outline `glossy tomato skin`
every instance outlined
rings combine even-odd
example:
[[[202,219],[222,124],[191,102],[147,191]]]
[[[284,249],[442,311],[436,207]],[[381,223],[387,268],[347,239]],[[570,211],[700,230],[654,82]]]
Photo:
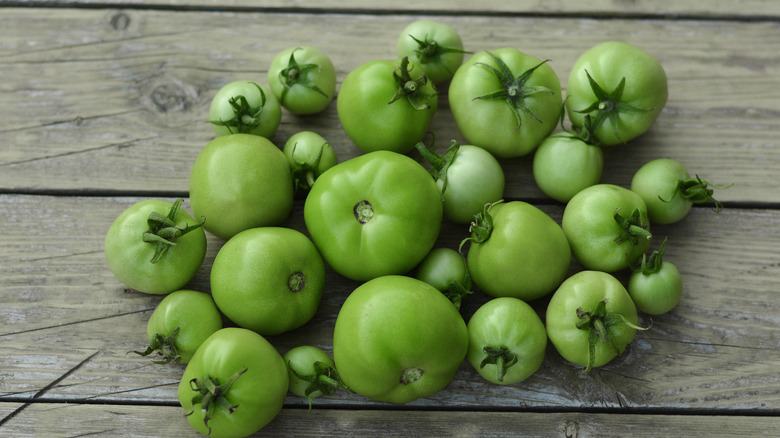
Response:
[[[315,114],[323,111],[331,103],[335,96],[336,84],[335,68],[330,58],[318,48],[310,46],[297,46],[280,51],[272,61],[268,71],[268,83],[274,95],[282,106],[294,114],[301,115]]]
[[[649,220],[655,224],[669,224],[677,222],[685,217],[689,212],[694,203],[682,197],[677,191],[679,181],[686,181],[691,179],[689,172],[681,163],[675,160],[664,158],[659,158],[646,163],[637,170],[632,179],[631,190],[639,195],[647,205]]]
[[[664,261],[656,272],[646,273],[639,271],[633,272],[629,278],[628,291],[638,310],[651,315],[660,315],[671,311],[680,301],[683,289],[682,277],[677,267],[670,262]]]
[[[337,317],[333,337],[333,351],[336,367],[342,380],[352,391],[375,400],[394,403],[405,403],[432,395],[445,387],[452,379],[466,355],[468,344],[468,335],[465,323],[451,302],[432,286],[414,278],[402,276],[384,276],[366,282],[353,291],[344,303]]]
[[[450,84],[448,93],[449,101],[456,124],[468,143],[486,149],[499,159],[522,156],[530,153],[553,131],[560,119],[562,104],[560,81],[548,63],[541,64],[542,60],[523,53],[513,48],[503,48],[485,52],[479,52],[467,60],[456,72]],[[487,66],[499,67],[491,54],[503,60],[515,79],[531,68],[538,66],[526,81],[527,92],[509,91],[523,96],[522,103],[533,115],[521,109],[515,112],[505,99],[489,99],[483,98],[504,89],[504,85]],[[545,91],[540,91],[539,87],[543,87]]]
[[[173,360],[184,364],[188,363],[199,346],[212,334],[222,328],[222,318],[211,296],[205,293],[186,289],[175,291],[162,299],[151,315],[147,324],[147,335],[151,345],[155,344],[160,338],[164,339],[169,337],[176,331],[173,341],[167,348],[172,350],[170,355],[166,355],[166,348],[161,345],[160,353],[166,361]]]
[[[622,94],[615,103],[629,106],[635,110],[617,108],[615,121],[608,118],[597,125],[594,133],[597,139],[605,145],[616,145],[630,141],[647,131],[661,112],[666,103],[668,95],[667,77],[663,68],[657,59],[641,48],[619,41],[606,41],[589,49],[578,58],[572,68],[568,80],[566,106],[569,117],[575,127],[583,126],[585,114],[589,114],[593,119],[597,121],[597,111],[584,111],[600,100],[595,94],[588,78],[588,74],[607,94],[616,89],[625,77],[625,82]],[[605,103],[605,107],[614,107],[614,103]]]
[[[104,240],[104,250],[110,271],[123,283],[134,290],[150,294],[168,294],[185,286],[195,275],[203,263],[207,246],[205,233],[202,228],[197,228],[175,239],[176,246],[170,247],[155,264],[151,262],[156,250],[155,244],[143,241],[143,235],[150,227],[148,222],[150,214],[154,212],[164,216],[168,214],[173,203],[162,200],[147,199],[137,202],[120,214],[109,227]],[[182,229],[195,225],[200,222],[183,210],[179,208],[174,220],[176,227]]]
[[[482,377],[491,382],[505,385],[519,382],[528,378],[540,368],[544,359],[547,342],[547,334],[544,324],[533,308],[522,300],[510,297],[501,297],[490,300],[477,309],[468,322],[469,344],[467,360]],[[503,376],[499,371],[499,366],[496,359],[485,361],[492,354],[500,359],[507,366]]]
[[[628,293],[619,280],[607,273],[599,271],[581,271],[566,279],[552,296],[548,304],[545,322],[549,339],[563,358],[575,364],[585,367],[589,365],[589,333],[576,326],[582,320],[578,315],[578,309],[588,312],[594,312],[600,302],[606,300],[606,312],[621,315],[631,324],[636,325],[638,321],[636,308]],[[623,323],[611,325],[609,338],[613,340],[619,351],[617,351],[607,343],[596,343],[592,367],[602,366],[614,359],[634,338],[637,329]]]
[[[302,233],[291,228],[275,227],[259,227],[240,232],[227,241],[219,251],[212,266],[210,282],[213,297],[219,309],[232,321],[242,327],[250,329],[264,335],[276,335],[302,326],[314,316],[321,300],[325,281],[325,266],[322,258],[312,242]]]
[[[650,239],[650,226],[644,201],[635,193],[625,188],[610,184],[598,184],[580,191],[565,206],[562,222],[562,226],[575,257],[586,269],[613,272],[625,269],[640,257],[649,249]],[[624,230],[615,219],[616,213],[628,218],[636,211],[637,215],[635,226],[647,232],[646,236],[639,235],[632,237],[624,235]]]
[[[600,147],[588,143],[576,137],[559,135],[552,135],[544,140],[535,152],[533,160],[533,174],[535,182],[546,195],[560,202],[567,202],[577,193],[586,188],[599,183],[603,170],[603,153]]]
[[[326,262],[338,273],[353,280],[363,281],[383,275],[406,273],[416,266],[432,248],[438,236],[442,220],[442,206],[441,197],[433,179],[419,163],[404,155],[388,151],[376,151],[342,162],[323,173],[315,182],[304,204],[304,218],[307,230]]]
[[[533,205],[520,201],[494,204],[487,212],[493,217],[493,228],[488,239],[480,243],[472,240],[467,255],[467,264],[469,272],[475,285],[490,296],[497,297],[515,297],[528,302],[553,292],[566,276],[571,262],[571,253],[567,239],[560,226],[548,215]]]
[[[228,327],[215,332],[201,345],[184,371],[178,390],[178,397],[190,424],[199,433],[216,438],[236,438],[249,436],[261,429],[277,416],[281,409],[287,393],[289,381],[287,368],[281,356],[273,346],[259,334],[243,328]],[[198,394],[193,389],[193,379],[212,379],[221,386],[242,371],[223,396],[229,406],[237,406],[232,413],[215,405],[214,413],[206,425],[204,421],[204,413],[201,409],[202,402],[193,402],[193,397]]]
[[[256,135],[268,138],[272,137],[277,130],[281,120],[281,107],[279,102],[267,86],[249,81],[234,81],[223,86],[215,95],[212,100],[209,111],[210,119],[214,132],[218,136],[239,133]],[[238,100],[231,103],[232,99]],[[237,105],[241,108],[237,111]],[[241,101],[242,96],[245,101]]]
[[[409,60],[421,66],[426,75],[436,84],[442,84],[450,80],[462,63],[464,55],[462,39],[456,30],[448,24],[432,20],[420,19],[409,24],[402,30],[397,42],[397,53],[400,58],[408,56]]]
[[[353,142],[364,152],[383,150],[405,153],[409,152],[426,134],[438,105],[437,92],[430,81],[416,85],[416,100],[414,104],[405,97],[395,98],[401,88],[395,78],[396,70],[402,67],[400,61],[375,60],[362,65],[348,74],[341,85],[337,101],[337,113],[343,129]],[[406,69],[412,80],[420,81],[423,75],[422,68],[410,62]]]
[[[460,145],[454,159],[447,170],[446,185],[442,178],[437,179],[437,186],[443,191],[444,203],[444,216],[453,222],[461,224],[469,224],[473,219],[474,215],[480,212],[485,205],[502,199],[505,185],[505,178],[503,170],[499,162],[485,149],[471,145]]]
[[[279,225],[288,217],[293,205],[294,195],[291,171],[287,159],[281,150],[266,138],[247,134],[233,134],[219,137],[209,142],[197,157],[190,174],[190,198],[195,215],[207,217],[204,228],[221,239],[228,239],[239,232],[249,228]]]

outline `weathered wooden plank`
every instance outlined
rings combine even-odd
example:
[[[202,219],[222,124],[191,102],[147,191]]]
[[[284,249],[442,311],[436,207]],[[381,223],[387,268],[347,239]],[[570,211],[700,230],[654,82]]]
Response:
[[[490,438],[524,436],[545,437],[680,437],[770,437],[777,435],[777,417],[681,415],[619,414],[445,411],[363,410],[314,409],[310,412],[303,409],[285,409],[254,437],[427,437]],[[119,438],[123,437],[198,436],[189,426],[180,407],[163,406],[91,405],[36,403],[25,408],[0,428],[0,433],[19,438],[38,436],[59,437],[72,436],[75,431],[88,436]],[[0,403],[0,409],[4,408],[9,403]]]
[[[685,290],[681,303],[673,312],[653,319],[651,330],[639,334],[622,358],[587,375],[561,359],[551,346],[541,370],[523,383],[502,387],[486,383],[465,362],[447,390],[409,405],[420,408],[524,409],[529,408],[636,408],[722,410],[755,409],[762,412],[776,412],[780,406],[780,326],[776,280],[780,275],[778,254],[780,211],[728,209],[717,215],[705,208],[695,208],[688,218],[674,226],[655,228],[656,236],[669,236],[666,260],[676,264],[684,276]],[[1,195],[0,200],[0,245],[5,249],[0,256],[0,370],[0,399],[7,401],[66,401],[176,403],[175,390],[184,367],[158,365],[128,352],[144,347],[146,320],[160,297],[127,292],[108,270],[102,254],[103,235],[111,221],[138,198],[64,197]],[[281,352],[299,344],[313,344],[330,351],[332,330],[340,304],[357,284],[330,272],[323,302],[313,321],[298,330],[270,338]],[[316,406],[387,406],[344,392],[314,401]],[[221,243],[212,237],[205,265],[190,287],[208,291],[208,269]],[[467,231],[462,227],[446,225],[439,244],[454,248]],[[304,231],[299,202],[287,225]],[[555,219],[560,221],[561,206],[542,206]],[[305,400],[291,395],[287,402],[289,406],[305,407]],[[473,311],[485,298],[480,292],[468,311]],[[544,301],[534,304],[542,313]]]
[[[737,2],[726,0],[694,1],[655,0],[634,1],[594,0],[584,2],[529,0],[514,0],[510,2],[499,0],[488,0],[477,3],[467,0],[431,0],[423,2],[410,0],[389,2],[374,0],[337,0],[317,1],[265,0],[261,2],[253,0],[111,0],[104,1],[78,0],[66,2],[69,7],[77,6],[114,5],[118,7],[135,6],[147,6],[176,8],[243,9],[256,10],[293,9],[338,11],[393,12],[408,12],[478,14],[538,14],[549,15],[566,14],[606,16],[637,15],[658,16],[737,17],[776,17],[780,12],[777,3],[770,0],[750,0]],[[21,0],[13,3],[33,7],[39,5],[50,6],[50,2],[43,0]]]
[[[205,121],[210,98],[222,84],[241,78],[265,82],[266,67],[277,52],[294,44],[313,44],[326,50],[338,68],[338,80],[366,60],[393,57],[396,36],[414,16],[293,13],[227,13],[196,11],[41,9],[9,9],[0,16],[0,91],[0,191],[48,192],[53,190],[138,193],[187,191],[189,171],[198,151],[214,136]],[[625,185],[642,163],[661,156],[680,159],[690,170],[715,183],[736,185],[720,194],[721,201],[780,202],[774,176],[780,172],[780,154],[774,137],[780,126],[780,76],[776,59],[780,44],[780,29],[772,22],[551,18],[483,16],[433,16],[460,28],[468,50],[481,50],[511,45],[539,57],[547,58],[564,81],[577,55],[598,42],[618,38],[641,46],[657,56],[668,71],[671,100],[650,133],[627,146],[608,150],[604,181]],[[361,152],[345,136],[332,105],[321,115],[303,118],[286,113],[274,141],[280,145],[293,133],[303,129],[317,130],[333,143],[342,161]],[[530,173],[530,157],[504,161],[508,197],[542,198]],[[452,139],[461,140],[443,95],[442,104],[432,127],[442,148]]]

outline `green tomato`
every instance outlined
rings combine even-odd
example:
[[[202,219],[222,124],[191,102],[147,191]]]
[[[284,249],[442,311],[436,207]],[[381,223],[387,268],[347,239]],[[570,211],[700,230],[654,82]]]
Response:
[[[288,139],[283,148],[284,153],[290,165],[296,193],[307,193],[316,179],[326,170],[338,163],[336,154],[329,142],[317,133],[310,131],[302,131],[294,134]]]
[[[679,303],[683,291],[682,277],[677,267],[673,263],[662,260],[666,239],[659,249],[654,251],[649,258],[643,257],[641,265],[634,270],[629,278],[628,291],[638,310],[651,315],[658,315],[669,312]]]
[[[142,200],[123,211],[113,222],[105,235],[104,250],[109,269],[122,283],[135,290],[151,294],[167,294],[180,289],[192,279],[203,263],[207,246],[205,234],[199,222],[180,208],[181,200],[172,203],[161,200]]]
[[[586,372],[595,367],[603,366],[622,353],[634,337],[637,329],[638,316],[635,305],[619,280],[607,273],[599,271],[581,271],[565,280],[550,299],[546,313],[546,328],[549,339],[563,358],[575,364],[585,367]]]
[[[242,327],[250,329],[264,335],[276,335],[302,326],[314,316],[321,300],[325,279],[325,266],[322,258],[313,244],[303,233],[289,228],[275,227],[260,227],[240,232],[227,241],[219,251],[212,266],[210,279],[212,294],[219,309],[232,321]]]
[[[499,384],[510,384],[519,382],[528,378],[539,369],[544,359],[547,342],[547,335],[545,327],[541,319],[530,305],[519,299],[510,297],[503,297],[490,300],[477,309],[468,323],[469,345],[467,360],[482,377],[491,382]]]
[[[455,306],[459,310],[463,309],[465,301],[471,293],[472,282],[463,255],[451,248],[436,248],[431,250],[418,266],[414,277],[433,286],[444,294]]]
[[[575,127],[583,127],[585,115],[592,117],[595,137],[604,145],[614,145],[628,142],[647,131],[665,106],[668,97],[667,78],[663,68],[656,58],[647,52],[635,46],[620,41],[608,41],[599,44],[584,52],[574,63],[568,80],[566,106],[569,117]]]
[[[456,30],[447,24],[431,20],[422,19],[412,22],[403,29],[397,41],[397,53],[399,58],[408,57],[410,61],[420,65],[427,76],[434,84],[438,85],[449,81],[462,63],[464,54],[463,43],[460,36]]]
[[[460,145],[454,141],[444,155],[439,155],[425,147],[422,143],[417,143],[417,148],[423,156],[432,166],[431,172],[442,195],[444,210],[444,216],[453,222],[461,224],[469,224],[485,205],[502,199],[505,185],[505,177],[500,163],[485,149],[470,145]]]
[[[562,226],[575,257],[586,269],[613,272],[625,269],[648,250],[651,236],[649,230],[650,226],[644,201],[635,193],[625,188],[609,184],[598,184],[579,191],[566,205],[562,220]]]
[[[386,150],[402,153],[409,152],[426,134],[438,105],[437,92],[433,85],[424,74],[421,67],[404,58],[399,61],[387,61],[377,60],[366,63],[349,73],[342,83],[337,101],[337,111],[340,122],[344,130],[357,147],[366,152]]]
[[[471,241],[467,256],[467,264],[469,272],[475,285],[490,296],[497,297],[513,297],[528,301],[542,297],[554,291],[567,275],[571,261],[571,253],[567,239],[560,226],[548,215],[533,205],[519,201],[488,205],[471,227],[472,236],[467,240]]]
[[[666,158],[659,158],[646,163],[634,174],[631,184],[631,190],[639,195],[646,204],[650,221],[657,224],[671,224],[679,221],[686,217],[693,204],[708,202],[714,203],[716,212],[722,208],[721,204],[712,197],[714,192],[709,183],[696,176],[695,180],[691,178],[686,168],[678,161]]]
[[[164,297],[154,310],[147,324],[147,334],[150,344],[144,352],[135,352],[145,357],[154,352],[158,353],[162,358],[158,363],[179,362],[184,364],[188,363],[199,346],[212,334],[222,328],[222,318],[213,300],[209,294],[190,290],[178,290]]]
[[[328,264],[338,273],[353,280],[363,281],[383,275],[406,273],[416,266],[432,248],[438,236],[442,221],[442,206],[441,197],[434,181],[423,166],[407,156],[388,151],[378,151],[359,156],[338,164],[324,173],[315,182],[304,204],[304,220],[311,238]]]
[[[234,81],[223,86],[212,99],[209,112],[210,119],[214,132],[217,136],[239,133],[256,135],[268,138],[272,137],[278,128],[281,118],[281,107],[279,102],[266,86],[249,81]]]
[[[282,106],[294,114],[301,115],[315,114],[323,111],[335,97],[336,81],[336,75],[334,65],[328,56],[317,48],[309,46],[301,46],[282,50],[272,61],[268,71],[268,83],[274,95],[279,101]]]
[[[249,436],[260,430],[278,415],[282,408],[288,389],[289,378],[287,368],[281,356],[273,346],[259,334],[246,329],[232,327],[219,330],[206,339],[187,365],[178,388],[178,398],[191,426],[200,433],[215,438],[237,438]]]
[[[536,151],[533,160],[533,174],[535,181],[544,194],[560,202],[567,202],[580,191],[586,188],[599,183],[603,169],[603,153],[600,147],[588,143],[574,136],[559,135],[551,135],[543,141]]]
[[[337,316],[333,337],[333,351],[336,367],[343,381],[352,391],[375,400],[394,403],[405,403],[432,395],[441,390],[451,381],[465,357],[468,346],[468,333],[465,323],[451,302],[432,286],[415,278],[400,276],[384,276],[369,281],[359,286],[347,298]]]
[[[293,184],[290,167],[284,153],[266,138],[245,134],[232,134],[216,138],[208,143],[195,160],[190,176],[190,195],[193,213],[208,218],[204,226],[207,231],[223,239],[228,239],[237,233],[249,228],[279,225],[290,215],[294,200]]]
[[[332,395],[338,387],[346,387],[340,380],[336,371],[334,362],[326,352],[317,347],[305,345],[295,347],[284,354],[283,358],[288,367],[290,383],[289,391],[298,396],[308,398],[310,409],[312,399],[325,395]]]
[[[513,48],[502,48],[486,52],[479,52],[466,61],[456,72],[450,84],[448,95],[451,108],[457,127],[469,143],[486,149],[498,158],[520,157],[531,152],[557,127],[562,107],[561,89],[559,79],[547,62],[525,54]]]

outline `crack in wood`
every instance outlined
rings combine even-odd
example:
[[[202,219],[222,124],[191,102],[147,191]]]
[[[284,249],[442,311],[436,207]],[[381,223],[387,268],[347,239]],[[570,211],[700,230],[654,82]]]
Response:
[[[141,111],[141,109],[129,109],[131,110],[120,111],[115,113],[99,114],[87,116],[77,116],[73,118],[62,120],[57,120],[36,125],[16,127],[10,129],[0,130],[1,133],[17,132],[27,130],[42,128],[63,124],[72,123],[79,125],[86,120],[92,120],[107,117],[119,116]],[[13,162],[8,163],[0,163],[0,165],[17,164]]]
[[[64,327],[79,324],[103,320],[118,317],[141,313],[153,311],[155,307],[127,312],[82,320],[63,323],[54,325],[38,327],[19,331],[0,334],[0,338],[7,336],[29,333],[38,331]]]
[[[29,159],[11,162],[0,163],[0,167],[23,164],[27,164],[33,162],[50,159],[54,159],[74,155],[82,154],[115,147],[121,148],[122,147],[128,147],[133,145],[138,142],[150,140],[157,137],[147,137],[145,138],[139,138],[117,143],[113,143],[75,151],[69,151],[57,154],[31,158]]]

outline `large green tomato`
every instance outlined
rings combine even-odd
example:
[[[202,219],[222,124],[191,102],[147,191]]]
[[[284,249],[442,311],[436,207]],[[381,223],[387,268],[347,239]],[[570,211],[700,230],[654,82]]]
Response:
[[[465,322],[450,301],[432,286],[420,280],[402,276],[384,276],[366,282],[353,291],[344,303],[337,317],[333,337],[333,351],[336,368],[342,380],[352,391],[375,400],[396,403],[405,403],[434,394],[442,389],[451,381],[466,355],[468,344],[468,334]]]
[[[562,220],[562,227],[568,239],[575,258],[587,269],[609,272],[614,272],[627,268],[648,250],[651,237],[649,230],[650,226],[644,201],[635,193],[625,188],[609,184],[598,184],[580,191],[566,205]]]
[[[567,239],[560,226],[548,215],[533,205],[518,200],[507,203],[497,203],[487,207],[471,228],[472,232],[471,241],[467,256],[468,270],[475,285],[484,292],[494,297],[513,297],[528,301],[536,299],[553,292],[564,279],[571,263],[571,253]]]
[[[223,86],[215,95],[210,106],[210,122],[216,135],[220,136],[237,133],[242,133],[262,136],[268,138],[272,137],[276,131],[281,121],[281,104],[266,86],[249,81],[234,81]]]
[[[362,281],[384,275],[406,273],[417,265],[432,248],[438,236],[442,220],[442,198],[434,181],[422,165],[404,155],[388,151],[378,151],[359,156],[336,165],[321,175],[314,183],[304,205],[304,219],[311,238],[328,264],[338,273],[352,279]]]
[[[590,115],[593,121],[594,135],[603,145],[614,145],[627,142],[647,131],[665,106],[668,97],[667,78],[663,68],[657,59],[647,52],[635,46],[620,41],[607,41],[597,45],[582,54],[572,67],[568,81],[566,106],[569,117],[575,127],[583,126],[585,116]]]
[[[287,218],[292,208],[294,198],[293,181],[289,163],[283,152],[266,138],[247,134],[231,134],[216,138],[207,144],[197,157],[190,174],[190,197],[194,215],[207,218],[203,228],[222,239],[228,239],[240,231],[255,227],[279,225]]]
[[[469,143],[486,149],[498,158],[518,157],[532,152],[556,127],[560,118],[562,106],[561,89],[559,79],[547,62],[525,54],[513,48],[502,48],[475,54],[457,70],[450,84],[448,93],[450,106],[458,128]]]
[[[196,431],[214,438],[242,438],[257,432],[275,418],[281,410],[287,393],[289,381],[287,366],[276,349],[260,335],[247,329],[231,327],[221,329],[206,339],[187,365],[178,388],[178,398],[187,415],[189,423]]]
[[[607,273],[599,271],[581,271],[564,281],[549,301],[546,313],[546,328],[549,339],[564,359],[581,366],[585,367],[585,371],[604,365],[621,353],[634,337],[637,329],[638,316],[636,308],[628,293],[619,280]]]
[[[192,279],[202,265],[206,250],[206,237],[200,223],[180,208],[182,199],[172,203],[161,200],[144,200],[136,203],[121,213],[110,226],[105,236],[104,249],[107,262],[112,273],[127,286],[138,291],[151,294],[167,294],[180,289]]]
[[[473,314],[468,323],[469,345],[467,360],[482,377],[491,382],[501,384],[510,384],[522,381],[529,377],[539,369],[544,359],[547,342],[547,335],[544,324],[532,307],[523,301],[512,297],[503,297],[494,299],[484,304]]]
[[[283,50],[273,59],[268,71],[268,80],[270,88],[283,107],[295,114],[302,115],[319,113],[325,109],[335,97],[336,77],[334,65],[328,56],[317,48],[309,46],[300,46]]]
[[[421,67],[404,58],[399,61],[371,61],[350,72],[341,84],[337,100],[337,111],[340,123],[348,136],[364,152],[387,150],[403,153],[410,151],[426,134],[438,105],[437,93],[431,81],[424,75]]]
[[[263,335],[275,335],[300,327],[313,317],[320,303],[325,281],[325,266],[322,258],[313,244],[304,234],[294,229],[278,227],[261,227],[242,231],[226,242],[219,251],[212,266],[210,281],[212,294],[219,309],[232,321],[242,327],[253,330]]]
[[[464,52],[462,39],[454,28],[444,23],[431,20],[421,19],[411,23],[404,28],[397,41],[397,53],[399,57],[409,56],[409,60],[420,65],[430,80],[437,85],[449,81],[463,62]]]

